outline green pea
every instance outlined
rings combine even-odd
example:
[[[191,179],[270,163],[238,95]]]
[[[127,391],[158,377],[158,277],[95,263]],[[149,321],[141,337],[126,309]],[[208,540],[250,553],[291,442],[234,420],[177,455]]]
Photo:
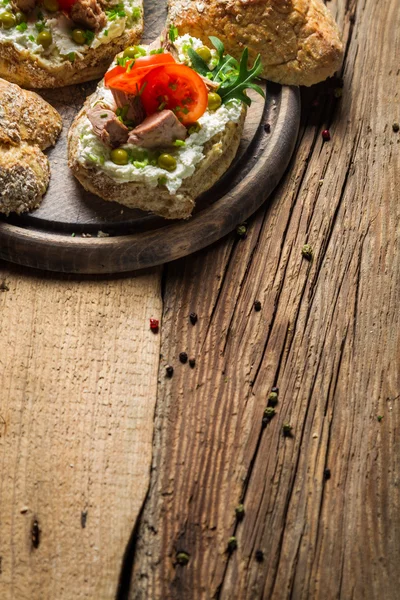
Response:
[[[27,18],[25,14],[21,12],[17,12],[15,15],[16,20],[17,24],[19,24],[23,22],[27,22]]]
[[[192,124],[191,124],[188,131],[190,135],[194,133],[198,133],[201,129],[201,124],[197,122],[196,122]]]
[[[5,29],[9,29],[15,26],[17,22],[15,16],[11,12],[7,11],[0,13],[0,22],[3,28]]]
[[[196,50],[197,54],[207,63],[210,61],[212,56],[209,48],[205,46],[202,46]]]
[[[73,41],[79,45],[83,45],[85,43],[86,39],[85,32],[82,30],[78,29],[74,29],[72,32],[72,37]]]
[[[43,2],[44,8],[50,12],[57,12],[59,9],[59,4],[58,0],[44,0]]]
[[[213,92],[208,93],[208,108],[213,111],[218,109],[221,105],[222,104],[222,100],[218,93]]]
[[[36,41],[38,45],[42,45],[43,48],[46,49],[52,44],[52,34],[48,31],[44,30],[38,34],[37,39]]]
[[[175,170],[177,165],[176,160],[172,155],[166,154],[161,154],[158,158],[158,166],[163,169],[168,171],[171,172]]]
[[[135,55],[138,54],[139,50],[137,46],[130,46],[125,49],[123,55],[124,58],[135,58]]]
[[[118,148],[111,151],[111,161],[118,165],[124,165],[128,164],[129,160],[128,152],[122,148]]]

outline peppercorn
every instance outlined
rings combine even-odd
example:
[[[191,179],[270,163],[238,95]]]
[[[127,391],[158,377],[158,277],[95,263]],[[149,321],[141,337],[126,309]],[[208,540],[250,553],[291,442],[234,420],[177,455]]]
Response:
[[[167,377],[171,378],[173,375],[174,370],[172,366],[167,366],[166,369],[166,373]]]
[[[263,429],[266,428],[270,421],[269,417],[268,417],[264,415],[262,419],[262,427]]]
[[[235,512],[237,520],[240,521],[244,518],[245,514],[244,504],[240,504],[235,508]]]
[[[179,359],[182,364],[185,364],[187,362],[188,358],[188,356],[186,352],[181,352],[179,355]]]
[[[150,319],[150,329],[155,333],[157,333],[159,329],[159,320],[151,318]]]
[[[195,366],[195,360],[196,359],[193,358],[189,359],[189,366],[192,368],[196,367]]]
[[[286,437],[291,437],[292,435],[292,426],[288,423],[284,423],[282,427],[283,435]]]
[[[264,417],[269,419],[270,420],[274,417],[276,413],[275,408],[271,407],[267,407],[264,411]]]
[[[279,394],[279,388],[274,386],[274,387],[271,388],[271,392],[274,393]]]
[[[270,133],[271,129],[271,127],[269,123],[265,123],[267,124],[264,124],[264,130],[266,133]]]
[[[302,256],[307,260],[311,261],[313,257],[313,250],[311,245],[307,244],[305,244],[302,249]]]
[[[324,141],[330,141],[331,137],[330,132],[328,129],[326,129],[322,131],[322,137]]]
[[[247,233],[247,227],[243,224],[241,225],[240,225],[236,228],[236,232],[239,238],[243,239],[246,237]]]
[[[395,133],[399,132],[400,128],[400,124],[398,122],[394,122],[392,126],[392,128]]]
[[[331,470],[329,468],[325,468],[324,471],[324,478],[325,480],[329,480],[331,477]]]
[[[189,560],[189,554],[183,551],[179,552],[178,552],[176,556],[176,563],[180,565],[180,566],[184,566],[188,564]]]
[[[378,415],[377,418],[378,422],[381,422],[383,418],[383,416],[382,415]]]
[[[192,312],[189,317],[190,319],[191,324],[194,325],[197,323],[198,317],[196,313],[194,312]]]
[[[227,548],[228,552],[232,552],[237,549],[237,540],[235,536],[231,536],[228,541]]]
[[[261,311],[262,306],[260,301],[258,300],[257,299],[254,303],[254,310],[257,312]]]
[[[278,403],[278,396],[277,392],[274,392],[272,390],[268,397],[268,406],[273,407],[275,407]]]
[[[257,562],[263,562],[264,558],[264,554],[262,550],[258,549],[255,553],[255,558]]]

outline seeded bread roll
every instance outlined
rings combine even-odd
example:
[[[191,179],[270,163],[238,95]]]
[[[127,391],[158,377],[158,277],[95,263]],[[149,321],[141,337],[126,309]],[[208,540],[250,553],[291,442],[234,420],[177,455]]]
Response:
[[[239,60],[244,47],[248,46],[250,62],[260,53],[263,67],[262,77],[282,84],[310,86],[321,81],[334,74],[341,64],[343,49],[337,26],[331,14],[321,0],[198,0],[169,0],[169,22],[177,27],[180,35],[187,33],[195,37],[201,38],[205,44],[210,45],[209,35],[217,36],[224,43],[226,51]]]
[[[68,135],[69,149],[69,167],[85,189],[99,196],[105,200],[117,202],[130,208],[136,208],[154,213],[168,219],[185,219],[190,216],[194,208],[196,198],[215,184],[229,168],[236,154],[240,141],[243,129],[246,111],[244,106],[239,123],[229,122],[222,134],[215,135],[204,147],[204,158],[198,165],[193,175],[183,180],[183,184],[175,195],[171,195],[167,189],[158,187],[147,187],[144,183],[134,182],[119,183],[97,168],[84,166],[79,160],[79,129],[81,121],[85,118],[87,109],[92,105],[93,99],[89,98],[71,127]]]
[[[21,213],[38,207],[49,184],[50,170],[47,157],[41,151],[54,144],[62,128],[62,121],[60,115],[37,94],[22,89],[15,85],[0,79],[0,212],[7,215],[11,212]]]
[[[143,18],[142,16],[129,28],[125,29],[123,33],[107,43],[103,43],[95,48],[86,48],[83,56],[76,55],[73,61],[57,59],[34,54],[28,50],[0,38],[0,76],[25,88],[53,88],[80,83],[97,79],[103,76],[116,54],[128,46],[139,43],[143,28]]]

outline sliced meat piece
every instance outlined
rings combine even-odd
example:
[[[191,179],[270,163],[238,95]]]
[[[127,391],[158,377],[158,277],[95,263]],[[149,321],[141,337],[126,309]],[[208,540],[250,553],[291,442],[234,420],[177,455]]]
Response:
[[[71,8],[70,17],[73,21],[83,26],[96,32],[100,31],[105,26],[107,19],[105,14],[98,0],[77,0]]]
[[[35,7],[36,3],[36,0],[12,0],[11,5],[12,3],[12,6],[16,11],[20,11],[24,13],[28,13],[32,11]]]
[[[175,115],[171,110],[164,110],[148,117],[137,127],[131,131],[128,139],[128,143],[145,148],[152,148],[172,146],[174,141],[179,140],[184,140],[187,136],[187,130],[179,121]]]
[[[220,84],[205,77],[199,74],[198,74],[205,84],[207,88],[208,91],[215,91],[219,88]]]
[[[101,105],[97,105],[87,111],[87,116],[93,127],[94,133],[106,144],[113,148],[119,147],[128,141],[129,129],[119,120],[114,112],[109,109],[105,108]]]
[[[140,95],[129,94],[123,91],[110,88],[114,98],[117,107],[123,109],[127,106],[128,108],[126,115],[124,120],[132,121],[133,126],[137,126],[145,119],[146,115],[142,102]]]

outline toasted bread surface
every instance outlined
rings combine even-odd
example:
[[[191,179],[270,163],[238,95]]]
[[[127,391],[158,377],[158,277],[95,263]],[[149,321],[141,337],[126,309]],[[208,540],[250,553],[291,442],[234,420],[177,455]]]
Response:
[[[338,29],[332,15],[321,0],[239,0],[201,0],[197,2],[190,0],[169,0],[169,22],[177,26],[180,36],[186,33],[202,39],[205,44],[210,45],[208,37],[212,35],[221,39],[228,53],[239,59],[244,47],[248,47],[250,60],[255,60],[257,53],[261,55],[263,69],[262,76],[269,80],[288,85],[302,85],[309,86],[321,81],[334,74],[341,64],[343,48]]]

